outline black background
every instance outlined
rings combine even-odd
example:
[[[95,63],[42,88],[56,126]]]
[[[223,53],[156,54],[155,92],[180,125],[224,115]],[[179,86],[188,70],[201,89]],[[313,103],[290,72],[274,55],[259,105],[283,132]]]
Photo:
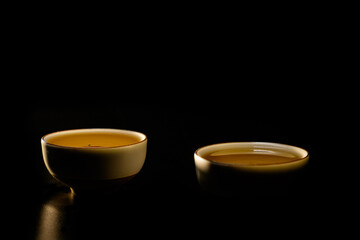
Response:
[[[180,24],[171,25],[157,30],[144,22],[141,29],[114,32],[95,24],[85,29],[77,25],[68,30],[51,31],[53,25],[58,30],[62,23],[47,24],[40,21],[40,25],[25,25],[23,35],[27,40],[16,39],[17,50],[14,59],[18,64],[13,71],[14,89],[12,98],[19,101],[9,109],[8,120],[16,124],[21,136],[21,150],[16,146],[18,172],[12,188],[16,191],[12,216],[15,227],[14,235],[25,234],[31,238],[42,232],[41,220],[47,205],[54,211],[45,226],[53,226],[58,235],[76,239],[83,237],[105,238],[110,235],[116,239],[126,234],[167,237],[178,236],[224,234],[246,229],[251,232],[258,226],[275,236],[282,233],[274,226],[284,226],[295,230],[303,217],[308,217],[311,209],[317,208],[307,226],[309,233],[326,211],[323,204],[330,197],[328,167],[331,157],[324,152],[325,143],[330,134],[326,125],[331,117],[331,104],[326,86],[318,84],[332,69],[328,64],[329,50],[325,39],[319,37],[318,27],[304,28],[304,23],[294,22],[276,27],[264,21],[253,29],[225,27],[215,24],[205,30],[200,24],[188,30],[179,28]],[[57,196],[67,189],[54,182],[43,164],[39,138],[50,132],[79,128],[111,128],[135,130],[148,136],[148,152],[143,170],[116,196],[109,199],[80,202],[69,204],[58,200]],[[306,174],[292,194],[280,199],[255,199],[251,201],[213,196],[203,192],[197,184],[193,156],[196,149],[209,144],[234,141],[263,141],[284,143],[301,147],[310,152],[310,162]],[[19,143],[19,134],[13,134],[14,142]],[[93,34],[93,27],[101,35]],[[19,84],[19,78],[26,81]]]

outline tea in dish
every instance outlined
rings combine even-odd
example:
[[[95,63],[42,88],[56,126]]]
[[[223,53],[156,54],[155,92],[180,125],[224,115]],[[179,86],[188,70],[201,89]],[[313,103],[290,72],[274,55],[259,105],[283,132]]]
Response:
[[[286,163],[294,161],[299,158],[294,154],[279,150],[261,150],[253,151],[255,150],[250,148],[248,149],[240,149],[220,150],[213,152],[203,156],[204,158],[214,162],[220,163],[231,164],[256,165],[265,165]]]

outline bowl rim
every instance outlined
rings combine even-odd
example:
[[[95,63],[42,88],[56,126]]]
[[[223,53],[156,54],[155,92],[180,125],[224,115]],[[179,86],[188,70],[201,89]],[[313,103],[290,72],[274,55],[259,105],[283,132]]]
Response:
[[[257,142],[231,142],[217,143],[204,146],[199,148],[195,151],[194,156],[196,156],[206,161],[216,165],[231,166],[246,166],[253,167],[270,166],[283,165],[301,161],[306,159],[309,158],[309,152],[303,148],[287,144],[271,142],[259,142],[255,141]],[[255,144],[253,145],[260,144],[269,144],[286,147],[285,146],[305,151],[305,156],[300,158],[296,158],[296,159],[286,162],[280,163],[256,164],[230,163],[226,163],[216,162],[212,160],[208,159],[205,158],[198,153],[200,150],[205,148],[212,147],[218,145],[227,145],[230,144]]]
[[[123,129],[107,128],[81,128],[77,129],[74,129],[62,130],[49,133],[41,137],[41,141],[45,143],[44,144],[61,148],[76,149],[96,150],[101,149],[120,148],[134,145],[147,141],[147,136],[143,133],[136,131]],[[66,132],[70,132],[87,131],[87,130],[94,131],[100,130],[110,131],[114,130],[116,131],[129,132],[138,134],[143,136],[143,140],[133,143],[124,145],[107,147],[99,146],[101,147],[82,147],[66,146],[50,143],[45,140],[46,137],[50,135]]]

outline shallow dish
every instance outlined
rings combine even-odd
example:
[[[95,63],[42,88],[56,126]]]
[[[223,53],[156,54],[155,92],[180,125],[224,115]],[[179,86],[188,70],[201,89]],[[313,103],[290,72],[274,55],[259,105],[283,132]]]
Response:
[[[301,169],[308,163],[309,155],[307,151],[301,148],[285,144],[264,142],[232,142],[228,143],[222,143],[210,145],[197,149],[194,156],[196,171],[198,181],[202,187],[212,192],[228,195],[241,195],[269,193],[276,192],[280,189],[284,190],[284,186],[288,185]]]

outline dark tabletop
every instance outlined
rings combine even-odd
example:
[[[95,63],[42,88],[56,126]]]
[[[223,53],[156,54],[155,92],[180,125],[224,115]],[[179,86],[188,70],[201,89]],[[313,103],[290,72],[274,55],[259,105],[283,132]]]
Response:
[[[26,118],[26,127],[28,147],[22,162],[23,166],[21,182],[22,190],[13,202],[14,209],[18,211],[17,215],[13,214],[15,230],[11,233],[20,236],[28,236],[23,239],[117,239],[125,237],[152,237],[171,238],[176,237],[224,235],[245,230],[257,235],[269,231],[273,234],[285,234],[276,227],[295,228],[314,206],[320,209],[318,215],[324,210],[321,203],[330,196],[326,189],[326,170],[321,165],[325,160],[318,142],[319,132],[313,130],[320,122],[314,117],[305,119],[292,109],[280,108],[267,108],[259,112],[259,106],[255,108],[234,104],[221,109],[221,105],[203,105],[201,101],[184,104],[130,103],[122,105],[103,106],[93,105],[77,106],[57,104],[45,106],[34,104],[29,107]],[[52,131],[91,127],[105,127],[136,130],[145,133],[149,139],[147,156],[142,171],[118,192],[110,196],[74,197],[67,187],[54,181],[48,173],[43,163],[40,145],[40,137]],[[210,144],[231,141],[266,141],[290,144],[307,149],[310,154],[310,162],[305,174],[286,194],[274,198],[254,198],[224,197],[211,194],[201,189],[196,178],[193,154],[197,148]],[[256,226],[261,226],[262,231],[256,232]],[[295,102],[300,107],[302,102]],[[310,229],[314,223],[309,223]]]

